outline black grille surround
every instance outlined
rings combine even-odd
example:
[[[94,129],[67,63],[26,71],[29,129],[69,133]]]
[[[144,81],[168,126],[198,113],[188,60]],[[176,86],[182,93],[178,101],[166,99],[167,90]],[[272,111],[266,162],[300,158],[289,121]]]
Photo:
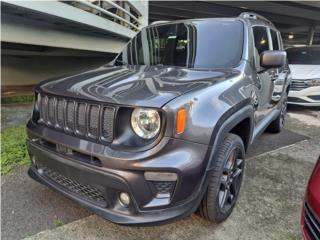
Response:
[[[53,96],[42,94],[38,96],[38,101],[40,117],[38,123],[54,129],[62,131],[68,134],[87,139],[104,143],[111,143],[114,137],[114,122],[116,107],[106,105],[99,103],[90,103],[80,100],[69,99],[57,96]]]
[[[78,196],[83,199],[85,199],[93,203],[102,207],[106,207],[107,203],[105,198],[100,190],[90,185],[83,184],[77,181],[67,177],[41,164],[40,163],[37,167],[39,172],[45,177],[56,184],[68,191]]]
[[[312,240],[320,240],[320,221],[314,213],[312,209],[310,207],[307,202],[305,202],[304,207],[305,211],[304,222],[304,226],[309,236]]]

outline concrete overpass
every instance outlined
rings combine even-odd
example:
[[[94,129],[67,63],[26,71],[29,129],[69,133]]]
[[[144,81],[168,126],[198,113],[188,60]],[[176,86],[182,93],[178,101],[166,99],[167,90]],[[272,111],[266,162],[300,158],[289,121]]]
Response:
[[[126,42],[136,34],[140,29],[148,24],[148,2],[140,1],[115,1],[106,0],[102,1],[1,1],[1,21],[2,79],[2,88],[9,90],[21,85],[33,85],[43,79],[98,66],[109,61],[121,50]]]
[[[275,2],[265,1],[220,1],[216,2],[212,1],[198,1],[194,2],[188,1],[172,1],[168,2],[164,1],[149,1],[149,21],[151,22],[161,20],[171,20],[191,18],[220,17],[238,16],[242,11],[250,11],[258,13],[272,21],[281,32],[285,43],[288,46],[295,45],[316,44],[320,44],[320,1],[305,1],[301,2],[297,1],[279,1]]]
[[[45,1],[2,1],[2,42],[37,45],[53,47],[94,51],[112,53],[116,53],[120,51],[124,43],[134,36],[139,29],[148,24],[148,13],[147,4],[142,2],[122,2],[118,5],[111,1],[83,1],[79,2]]]

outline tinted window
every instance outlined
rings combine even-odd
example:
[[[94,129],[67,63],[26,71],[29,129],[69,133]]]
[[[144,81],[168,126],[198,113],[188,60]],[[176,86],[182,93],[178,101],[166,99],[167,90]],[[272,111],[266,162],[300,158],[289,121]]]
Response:
[[[232,67],[238,64],[242,56],[243,40],[243,24],[239,21],[196,21],[154,26],[150,26],[140,31],[128,44],[118,58],[117,64],[142,65],[166,65],[179,66],[191,68],[211,68]]]
[[[320,65],[320,46],[319,48],[313,47],[309,47],[311,48],[291,48],[286,50],[287,52],[287,57],[290,65],[291,64],[311,64]]]
[[[259,55],[264,51],[269,50],[269,43],[268,39],[267,30],[265,27],[255,26],[257,27],[253,27],[253,31],[254,39],[255,46],[259,54]]]
[[[279,50],[279,44],[277,32],[273,30],[271,30],[271,35],[273,47],[273,50]]]

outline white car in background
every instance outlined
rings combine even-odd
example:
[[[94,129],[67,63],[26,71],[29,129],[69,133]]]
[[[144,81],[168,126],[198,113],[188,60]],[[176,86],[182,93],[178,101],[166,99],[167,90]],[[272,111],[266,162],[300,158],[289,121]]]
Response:
[[[311,46],[307,47],[298,47],[290,48],[286,49],[289,65],[292,75],[292,80],[289,94],[288,99],[288,103],[291,104],[307,106],[320,106],[320,46]]]

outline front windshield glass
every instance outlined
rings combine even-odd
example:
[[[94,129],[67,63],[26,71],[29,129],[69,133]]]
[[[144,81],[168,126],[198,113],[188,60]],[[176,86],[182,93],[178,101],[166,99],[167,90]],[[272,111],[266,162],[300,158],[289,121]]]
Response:
[[[223,68],[236,66],[239,62],[242,56],[243,40],[243,25],[241,21],[235,20],[198,20],[194,21],[154,26],[150,26],[141,30],[128,44],[116,60],[115,65],[161,65],[178,66],[190,68]]]
[[[291,48],[286,50],[287,52],[287,56],[289,64],[295,64],[316,65],[320,65],[320,47],[311,47],[307,48]]]

